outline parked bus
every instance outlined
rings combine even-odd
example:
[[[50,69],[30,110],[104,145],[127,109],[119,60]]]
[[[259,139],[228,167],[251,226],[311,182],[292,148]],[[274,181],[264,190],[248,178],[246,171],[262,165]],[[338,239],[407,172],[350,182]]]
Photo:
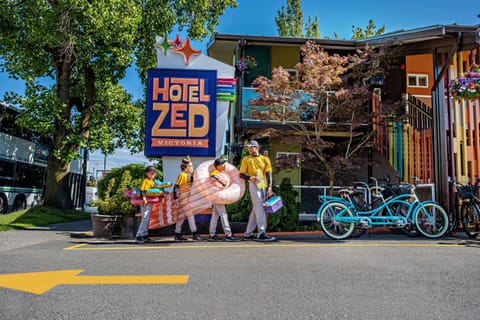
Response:
[[[16,124],[15,119],[19,112],[16,108],[0,103],[0,214],[20,210],[37,205],[41,204],[42,200],[46,177],[48,156],[51,148],[49,140],[45,138],[23,129]]]

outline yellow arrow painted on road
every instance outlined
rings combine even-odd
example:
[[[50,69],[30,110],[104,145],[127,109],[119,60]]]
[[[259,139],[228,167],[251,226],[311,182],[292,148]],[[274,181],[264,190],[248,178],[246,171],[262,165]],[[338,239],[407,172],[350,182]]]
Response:
[[[59,285],[75,285],[98,284],[186,284],[189,278],[188,275],[144,275],[140,276],[136,275],[126,276],[79,276],[77,275],[85,270],[60,270],[56,271],[38,272],[14,274],[6,274],[0,275],[0,287],[3,287],[15,290],[23,291],[36,294],[42,294],[54,288]]]

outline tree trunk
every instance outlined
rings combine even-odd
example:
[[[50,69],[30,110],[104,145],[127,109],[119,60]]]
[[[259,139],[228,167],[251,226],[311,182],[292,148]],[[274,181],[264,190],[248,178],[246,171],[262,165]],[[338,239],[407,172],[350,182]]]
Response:
[[[56,93],[63,106],[63,109],[55,123],[56,133],[53,139],[53,149],[50,153],[48,161],[48,165],[44,203],[44,205],[51,206],[60,209],[74,209],[69,182],[70,162],[65,162],[54,156],[54,152],[61,152],[66,149],[77,150],[80,148],[77,144],[65,143],[65,139],[72,130],[69,125],[70,121],[72,104],[70,102],[70,91],[71,72],[74,60],[73,51],[64,48],[61,50],[56,50],[52,51],[57,75],[56,80]]]
[[[70,163],[63,164],[57,159],[50,154],[48,162],[48,165],[45,194],[44,205],[54,207],[60,209],[64,209],[68,210],[73,209],[73,202],[71,198],[71,194],[68,180],[69,176],[69,171]]]

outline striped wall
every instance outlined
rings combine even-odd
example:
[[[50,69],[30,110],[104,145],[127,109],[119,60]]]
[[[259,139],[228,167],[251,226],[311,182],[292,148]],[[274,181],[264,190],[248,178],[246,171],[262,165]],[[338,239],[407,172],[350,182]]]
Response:
[[[377,151],[383,155],[388,159],[389,163],[405,181],[411,181],[411,177],[417,177],[421,179],[424,184],[433,182],[432,134],[432,111],[427,105],[410,95],[405,95],[404,101],[405,113],[400,120],[398,116],[384,117],[381,107],[381,99],[377,91],[373,96],[373,111],[376,115],[374,121],[373,128],[376,132],[374,143]]]
[[[445,98],[446,138],[448,157],[448,163],[434,163],[434,157],[432,153],[432,112],[430,98],[426,93],[431,92],[431,86],[434,80],[429,81],[429,87],[422,92],[407,87],[407,93],[404,98],[404,107],[405,117],[399,121],[389,120],[382,115],[380,92],[374,93],[372,101],[373,112],[376,114],[373,127],[376,133],[374,141],[377,151],[384,155],[399,174],[407,181],[413,176],[421,178],[423,183],[429,183],[434,182],[434,166],[447,166],[449,177],[463,184],[480,177],[480,99],[454,99],[449,93],[448,84],[449,80],[462,76],[464,72],[468,71],[473,63],[480,65],[480,45],[475,50],[465,51],[456,54],[445,76]],[[407,62],[413,65],[413,73],[420,73],[431,74],[429,69],[431,64],[426,64],[426,70],[418,69],[422,63],[415,62],[415,58],[426,60],[425,55],[408,57]],[[445,62],[446,57],[442,57]],[[407,75],[409,70],[407,65]]]

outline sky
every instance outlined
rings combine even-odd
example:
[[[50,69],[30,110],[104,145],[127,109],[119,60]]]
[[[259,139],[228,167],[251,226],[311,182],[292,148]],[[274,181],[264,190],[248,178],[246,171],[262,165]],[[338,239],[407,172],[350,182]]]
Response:
[[[318,16],[319,22],[319,30],[322,37],[334,38],[334,33],[338,34],[341,39],[350,39],[352,34],[352,24],[363,29],[368,25],[368,21],[372,18],[377,28],[385,27],[385,33],[397,31],[402,29],[406,30],[441,24],[480,25],[480,1],[455,0],[457,1],[434,0],[373,1],[345,0],[340,1],[322,0],[302,0],[301,5],[305,22],[310,15],[313,19]],[[286,0],[238,0],[238,7],[233,9],[227,9],[215,31],[224,34],[241,34],[267,36],[278,36],[274,18],[282,5],[286,5]],[[147,159],[141,154],[130,155],[127,150],[118,150],[112,155],[107,156],[106,169],[123,166],[129,163],[148,163]],[[137,98],[142,98],[143,88],[134,68],[130,68],[125,79],[121,81],[127,91]],[[21,81],[15,81],[9,78],[8,74],[0,74],[0,100],[6,91],[13,91],[23,94],[24,87]],[[100,165],[103,170],[104,156],[97,152],[90,155],[89,171],[98,170]],[[206,54],[206,47],[208,38],[201,42],[196,41],[192,42],[192,46]],[[186,36],[184,32],[178,33],[183,40]],[[168,37],[173,39],[177,33],[173,32]]]

